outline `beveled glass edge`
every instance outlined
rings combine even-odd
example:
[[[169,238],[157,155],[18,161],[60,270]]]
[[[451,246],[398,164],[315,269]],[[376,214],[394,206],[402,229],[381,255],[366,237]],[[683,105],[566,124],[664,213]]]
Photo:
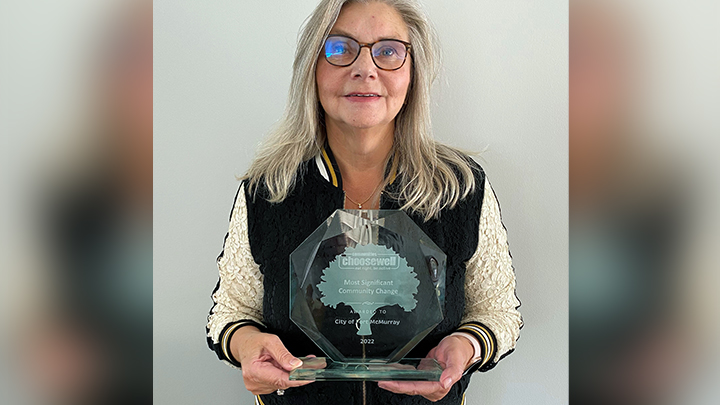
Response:
[[[289,379],[296,381],[439,381],[444,367],[436,360],[431,358],[406,358],[394,363],[379,362],[375,360],[349,359],[347,363],[335,362],[328,358],[309,357],[299,357],[305,365],[293,370],[289,373]],[[312,363],[317,364],[325,361],[326,368],[319,368],[311,366],[305,368],[306,364]],[[425,369],[419,370],[415,367],[422,363]],[[397,368],[407,366],[407,369]]]

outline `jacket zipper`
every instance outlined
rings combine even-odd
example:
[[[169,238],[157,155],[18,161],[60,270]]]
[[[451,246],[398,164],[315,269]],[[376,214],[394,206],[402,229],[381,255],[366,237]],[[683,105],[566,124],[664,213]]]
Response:
[[[362,381],[363,393],[363,405],[367,405],[366,398],[366,381]]]
[[[367,396],[366,385],[366,381],[362,381],[362,403],[363,405],[367,405]],[[345,203],[347,199],[345,190],[343,190],[343,194],[342,209],[346,208],[345,207]]]
[[[366,398],[367,397],[366,392],[366,381],[363,380],[362,382],[363,388],[363,405],[367,405]],[[362,342],[363,348],[363,360],[367,359],[366,358],[366,345],[364,341]]]
[[[362,381],[362,401],[363,405],[367,405],[367,392],[366,381]],[[379,208],[382,209],[384,193],[381,189],[381,191],[379,203]],[[344,210],[347,198],[345,190],[343,190],[343,196],[342,207]]]

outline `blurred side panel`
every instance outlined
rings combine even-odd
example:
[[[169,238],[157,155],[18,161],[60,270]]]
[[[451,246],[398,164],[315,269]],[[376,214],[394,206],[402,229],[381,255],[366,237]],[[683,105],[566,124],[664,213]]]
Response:
[[[0,3],[0,187],[0,390],[3,403],[79,404],[151,403],[152,263],[152,3],[148,0],[5,0]]]
[[[571,403],[595,404],[720,403],[720,355],[718,321],[720,314],[718,261],[713,256],[720,246],[720,161],[717,156],[720,145],[720,9],[717,1],[697,0],[570,0],[570,371]]]

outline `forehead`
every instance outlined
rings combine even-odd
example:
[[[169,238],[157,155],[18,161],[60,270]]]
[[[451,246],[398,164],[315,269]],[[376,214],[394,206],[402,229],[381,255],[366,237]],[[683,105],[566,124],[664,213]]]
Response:
[[[409,41],[409,39],[407,27],[398,11],[393,7],[381,2],[371,2],[366,4],[358,3],[351,3],[344,5],[335,24],[330,32],[333,34],[340,34],[350,36],[361,42],[373,42],[382,39],[398,39]]]

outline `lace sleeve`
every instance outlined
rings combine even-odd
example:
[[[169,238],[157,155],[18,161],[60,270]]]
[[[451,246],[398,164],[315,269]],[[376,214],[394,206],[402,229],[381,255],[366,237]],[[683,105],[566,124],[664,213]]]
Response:
[[[247,208],[243,183],[240,188],[232,211],[228,233],[225,240],[223,250],[217,260],[219,272],[219,280],[216,288],[212,295],[214,305],[211,309],[206,329],[209,343],[222,359],[224,354],[225,360],[233,361],[227,348],[230,335],[239,327],[249,323],[262,325],[263,283],[263,276],[251,253],[248,235]]]
[[[465,309],[461,329],[476,332],[484,346],[487,357],[481,365],[483,369],[490,369],[503,357],[511,352],[515,347],[523,321],[518,310],[520,303],[515,293],[516,281],[510,255],[506,229],[501,221],[500,211],[496,196],[486,178],[479,224],[479,238],[476,252],[466,264],[465,295]]]

